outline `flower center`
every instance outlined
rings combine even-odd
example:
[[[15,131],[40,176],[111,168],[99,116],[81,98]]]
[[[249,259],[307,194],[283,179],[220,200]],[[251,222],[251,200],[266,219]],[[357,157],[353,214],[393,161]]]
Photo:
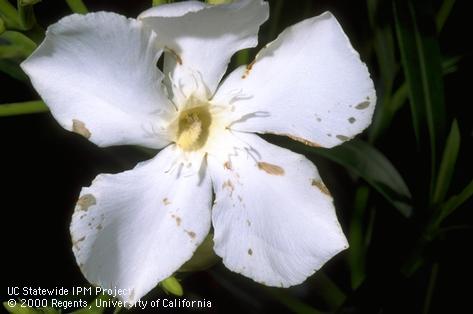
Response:
[[[204,104],[190,109],[184,110],[179,114],[176,137],[176,142],[179,147],[185,151],[194,151],[203,147],[206,143],[209,136],[209,131],[212,120],[208,104]]]

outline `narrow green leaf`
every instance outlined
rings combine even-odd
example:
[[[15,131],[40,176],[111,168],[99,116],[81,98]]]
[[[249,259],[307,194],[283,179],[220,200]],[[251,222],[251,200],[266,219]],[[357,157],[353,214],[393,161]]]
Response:
[[[449,16],[456,1],[457,0],[444,0],[437,14],[436,19],[436,26],[438,31],[440,32],[443,28]]]
[[[452,124],[450,132],[448,136],[438,174],[434,191],[432,202],[434,204],[438,204],[444,200],[450,186],[451,178],[452,178],[460,146],[460,133],[457,122],[455,119]]]
[[[426,27],[433,23],[428,16],[421,16],[419,12],[427,12],[427,9],[417,10],[418,2],[407,1],[407,5],[404,1],[394,1],[394,7],[395,25],[404,73],[407,81],[415,134],[419,145],[423,136],[425,125],[427,125],[431,154],[431,194],[433,193],[434,181],[436,177],[438,147],[443,141],[445,122],[445,114],[442,69],[440,51],[436,34],[432,34]],[[423,24],[417,23],[420,18]],[[419,24],[423,26],[421,30]]]
[[[327,158],[335,162],[352,171],[361,177],[390,202],[403,215],[408,217],[412,214],[411,195],[409,190],[403,179],[397,170],[385,156],[374,147],[367,143],[358,139],[354,139],[332,149],[314,148],[299,144],[301,148],[305,149]]]
[[[473,180],[471,180],[469,184],[457,195],[452,196],[450,199],[441,206],[441,210],[442,214],[441,219],[442,220],[449,216],[450,215],[459,207],[470,198],[473,196]]]
[[[19,115],[26,114],[46,112],[50,109],[45,105],[43,101],[28,101],[26,102],[3,104],[0,105],[0,117],[5,116]]]
[[[319,311],[295,297],[294,297],[289,294],[284,290],[273,288],[267,288],[266,291],[271,297],[275,299],[280,303],[286,306],[292,313],[303,314],[322,314],[324,313]]]
[[[86,6],[83,2],[82,0],[66,0],[67,5],[68,5],[72,12],[80,14],[85,14],[89,12]]]
[[[244,49],[237,52],[235,62],[236,62],[236,66],[246,65],[249,64],[249,60],[250,58],[249,53],[249,49]]]
[[[427,314],[430,313],[431,303],[433,295],[434,290],[436,285],[439,266],[439,264],[435,263],[432,267],[430,276],[428,286],[426,293],[426,296],[424,301],[423,314]]]
[[[365,277],[365,256],[366,252],[365,241],[365,236],[363,230],[363,222],[368,203],[369,189],[367,186],[362,185],[356,190],[353,214],[350,224],[348,235],[348,239],[350,246],[348,253],[348,258],[351,274],[351,285],[353,290],[359,287]]]
[[[152,6],[156,6],[168,3],[172,3],[174,1],[170,0],[153,0],[152,2]]]
[[[15,7],[7,0],[0,0],[0,18],[4,21],[6,28],[13,29],[19,29],[21,26],[19,16],[17,11]]]

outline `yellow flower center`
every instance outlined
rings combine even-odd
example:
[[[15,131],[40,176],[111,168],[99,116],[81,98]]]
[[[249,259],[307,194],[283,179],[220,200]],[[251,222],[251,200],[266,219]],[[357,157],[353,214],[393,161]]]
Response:
[[[179,114],[176,137],[176,143],[183,151],[194,151],[200,149],[206,144],[209,134],[210,127],[212,120],[208,104],[204,104],[190,109],[184,110]]]

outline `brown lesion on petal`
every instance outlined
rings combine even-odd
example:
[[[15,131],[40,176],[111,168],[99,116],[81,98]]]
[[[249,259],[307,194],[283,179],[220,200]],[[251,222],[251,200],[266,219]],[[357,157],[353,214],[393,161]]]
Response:
[[[185,230],[185,231],[191,239],[195,239],[196,237],[196,233],[192,231]]]
[[[252,69],[256,61],[256,57],[252,62],[247,65],[244,73],[241,78],[244,79],[250,74],[250,72]]]
[[[171,54],[176,60],[176,62],[180,65],[184,64],[183,63],[182,59],[178,53],[174,50],[168,47],[165,47],[165,50]]]
[[[230,161],[226,161],[223,165],[224,169],[228,170],[232,170],[232,165]]]
[[[86,128],[85,123],[79,120],[75,119],[73,119],[72,122],[73,122],[72,127],[72,131],[88,139],[91,137],[91,132]]]
[[[252,249],[250,247],[247,252],[249,253],[247,254],[251,256],[253,253]]]
[[[222,189],[228,188],[232,193],[234,189],[234,187],[233,183],[229,180],[226,180],[222,185]]]
[[[349,123],[353,124],[356,120],[354,117],[351,117],[348,119]]]
[[[167,206],[171,204],[171,203],[168,198],[163,198],[163,200],[162,201],[165,206]]]
[[[361,110],[368,108],[368,107],[370,104],[370,102],[368,101],[364,101],[355,106],[356,109]]]
[[[179,216],[172,214],[171,217],[175,219],[177,226],[180,226],[182,220]]]
[[[331,195],[328,189],[323,183],[321,180],[313,179],[312,178],[311,185],[316,187],[324,194],[331,196]]]
[[[344,135],[336,135],[336,138],[340,140],[341,141],[346,141],[350,139],[350,138]]]
[[[96,200],[94,196],[91,194],[83,194],[78,200],[76,204],[79,208],[79,210],[86,211],[87,211],[89,207],[96,204]]]
[[[85,240],[86,237],[84,236],[76,240],[72,240],[74,241],[72,242],[74,249],[75,247],[78,252],[80,250],[79,243]]]
[[[281,176],[285,174],[285,172],[283,168],[277,165],[272,164],[265,162],[258,162],[257,165],[259,169],[271,175]]]
[[[103,228],[102,224],[98,224],[100,225],[97,225],[96,230],[99,231],[103,229]]]

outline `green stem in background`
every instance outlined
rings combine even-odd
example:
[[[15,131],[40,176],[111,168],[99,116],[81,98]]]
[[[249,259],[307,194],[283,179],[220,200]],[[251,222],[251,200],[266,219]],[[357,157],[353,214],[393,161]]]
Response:
[[[269,33],[269,40],[274,40],[279,32],[278,31],[278,27],[282,9],[283,5],[283,0],[277,0],[274,6],[273,7],[271,14],[271,20],[270,18],[271,23]]]
[[[432,268],[427,289],[423,310],[423,314],[427,314],[430,313],[430,309],[432,298],[436,283],[438,274],[439,265],[440,264],[436,263],[432,266]]]
[[[297,298],[292,296],[287,293],[284,293],[282,290],[274,288],[267,288],[266,291],[269,295],[288,308],[292,313],[305,314],[320,314],[324,313],[315,309],[309,305],[301,301]]]
[[[83,2],[82,0],[66,0],[67,5],[68,5],[72,12],[80,14],[85,14],[89,12],[86,6]]]
[[[38,113],[46,112],[50,109],[45,105],[43,101],[28,101],[26,102],[13,103],[5,104],[0,104],[0,117],[5,116],[19,115],[23,114]]]
[[[437,32],[441,32],[449,16],[456,1],[457,0],[444,0],[437,14],[436,18],[436,22]]]
[[[36,3],[40,2],[42,0],[18,0],[17,3],[18,14],[20,21],[21,29],[25,31],[32,29],[36,24],[36,20],[33,7]]]
[[[365,236],[363,230],[363,223],[368,203],[370,189],[366,186],[362,184],[356,191],[353,210],[353,215],[350,224],[348,235],[348,239],[350,246],[348,253],[348,261],[350,266],[351,276],[351,286],[353,290],[359,287],[364,280],[366,271],[365,270],[366,265],[365,262],[366,251],[367,247],[365,245]]]

